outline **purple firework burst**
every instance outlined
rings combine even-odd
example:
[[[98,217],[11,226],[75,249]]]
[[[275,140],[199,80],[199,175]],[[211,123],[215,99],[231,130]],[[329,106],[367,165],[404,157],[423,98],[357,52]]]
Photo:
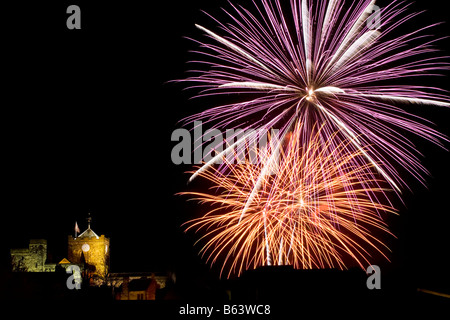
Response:
[[[318,124],[322,127],[321,138],[332,153],[333,143],[325,143],[338,130],[336,146],[345,140],[349,152],[361,152],[361,157],[354,159],[356,165],[371,164],[379,174],[398,192],[407,185],[396,168],[402,168],[422,182],[427,171],[420,163],[418,152],[405,134],[410,132],[439,145],[445,138],[425,121],[407,111],[408,106],[414,104],[450,107],[450,101],[444,90],[410,83],[413,78],[434,75],[450,66],[444,57],[439,57],[433,45],[436,39],[425,34],[429,26],[401,35],[394,34],[398,27],[416,17],[417,13],[407,13],[408,6],[406,2],[395,1],[383,8],[376,7],[374,0],[356,1],[349,5],[342,0],[315,1],[307,0],[293,0],[289,2],[260,0],[255,2],[254,13],[242,7],[230,4],[234,11],[228,14],[231,23],[225,24],[215,20],[220,25],[215,31],[196,25],[209,39],[200,43],[203,68],[186,80],[193,83],[192,87],[202,89],[198,96],[236,94],[238,102],[221,105],[192,116],[188,120],[213,121],[217,128],[233,127],[261,129],[278,128],[283,138],[297,121],[303,122],[304,137],[312,135]],[[192,175],[191,180],[228,151],[223,150]],[[375,23],[377,13],[381,19]]]

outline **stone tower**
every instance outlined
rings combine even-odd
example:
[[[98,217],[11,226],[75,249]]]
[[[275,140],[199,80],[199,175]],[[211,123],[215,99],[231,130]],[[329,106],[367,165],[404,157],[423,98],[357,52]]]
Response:
[[[91,219],[90,215],[87,219],[88,224],[88,228],[77,237],[68,236],[68,259],[72,264],[76,264],[89,273],[91,279],[103,281],[109,273],[109,251],[110,239],[105,237],[104,235],[98,236],[91,228]]]

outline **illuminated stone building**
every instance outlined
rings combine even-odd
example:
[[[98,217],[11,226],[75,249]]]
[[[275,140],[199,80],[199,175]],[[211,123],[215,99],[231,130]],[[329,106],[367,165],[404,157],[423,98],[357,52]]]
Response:
[[[126,272],[124,273],[110,273],[108,278],[107,285],[113,288],[114,295],[114,299],[119,300],[155,300],[157,290],[165,288],[168,277],[165,273],[143,272]]]
[[[11,263],[12,271],[19,272],[54,272],[56,264],[50,264],[46,263],[47,257],[47,241],[43,239],[31,239],[28,248],[12,249],[10,250],[11,258]]]
[[[88,228],[78,236],[74,237],[72,236],[68,236],[68,252],[67,259],[73,264],[79,265],[82,270],[89,276],[89,278],[95,282],[101,282],[105,280],[109,273],[110,249],[109,250],[110,243],[110,239],[105,237],[104,235],[98,236],[91,228],[91,217],[89,216],[87,220],[88,222]]]
[[[110,273],[110,239],[102,235],[98,235],[91,228],[91,215],[87,219],[87,229],[78,235],[80,231],[76,225],[76,234],[68,236],[67,249],[67,256],[57,263],[47,263],[47,240],[41,239],[31,239],[28,248],[10,249],[11,259],[11,268],[16,278],[31,279],[30,283],[40,290],[46,291],[47,283],[53,282],[56,286],[61,286],[65,287],[70,271],[75,275],[74,271],[66,268],[75,266],[79,267],[77,276],[81,277],[84,286],[100,286],[105,285],[110,288],[114,299],[123,300],[155,300],[159,289],[164,289],[168,278],[164,273],[144,272],[132,272]],[[15,289],[18,296],[23,294],[29,289],[23,289],[23,293]],[[54,276],[47,274],[42,274],[46,272],[53,272]],[[10,287],[15,287],[13,282]]]

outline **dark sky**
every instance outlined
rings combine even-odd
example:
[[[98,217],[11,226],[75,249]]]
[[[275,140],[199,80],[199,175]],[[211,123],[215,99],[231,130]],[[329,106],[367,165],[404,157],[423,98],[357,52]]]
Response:
[[[197,268],[200,264],[193,247],[193,238],[183,234],[180,224],[189,218],[196,206],[173,194],[187,189],[188,166],[177,166],[171,163],[170,152],[174,144],[170,140],[172,131],[180,126],[179,120],[207,107],[201,100],[188,100],[192,92],[183,92],[181,85],[166,82],[185,77],[186,61],[193,57],[187,52],[198,47],[183,36],[202,37],[193,24],[214,25],[200,10],[224,17],[219,8],[227,5],[225,1],[207,0],[184,1],[99,1],[51,2],[2,6],[2,50],[3,54],[1,127],[2,133],[2,226],[1,263],[6,263],[9,248],[26,246],[29,238],[47,238],[55,261],[65,257],[67,235],[72,234],[75,221],[85,230],[87,213],[92,212],[92,229],[111,238],[111,271],[145,271],[187,268]],[[404,205],[399,207],[401,216],[392,220],[392,226],[399,239],[391,242],[393,263],[388,268],[415,270],[426,278],[431,270],[445,269],[444,256],[450,246],[449,225],[449,153],[417,138],[415,142],[424,155],[424,164],[431,172],[427,188],[412,182],[413,192],[405,192]],[[450,109],[428,108],[414,108],[419,114],[436,123],[440,131],[449,135]],[[447,13],[431,1],[421,1],[413,8],[429,10],[419,24],[447,20]],[[66,30],[66,9],[69,4],[79,4],[82,12],[82,30]],[[450,82],[448,77],[429,83],[449,90]],[[438,36],[448,35],[448,24],[433,31]],[[449,39],[441,41],[439,47],[449,52]]]

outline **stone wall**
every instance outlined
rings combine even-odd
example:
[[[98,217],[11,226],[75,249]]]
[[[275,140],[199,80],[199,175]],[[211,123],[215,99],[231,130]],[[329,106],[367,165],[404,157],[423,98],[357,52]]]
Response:
[[[50,272],[54,271],[54,266],[47,265],[45,264],[47,257],[47,241],[43,239],[31,239],[28,248],[12,249],[10,250],[11,258],[11,262],[12,270],[16,272]]]
[[[103,234],[99,237],[83,238],[74,238],[71,236],[68,237],[68,259],[71,263],[80,265],[87,264],[91,269],[92,275],[96,275],[104,279],[107,275],[109,271],[109,247],[110,239],[105,237]],[[88,245],[89,249],[83,252],[83,245]]]

